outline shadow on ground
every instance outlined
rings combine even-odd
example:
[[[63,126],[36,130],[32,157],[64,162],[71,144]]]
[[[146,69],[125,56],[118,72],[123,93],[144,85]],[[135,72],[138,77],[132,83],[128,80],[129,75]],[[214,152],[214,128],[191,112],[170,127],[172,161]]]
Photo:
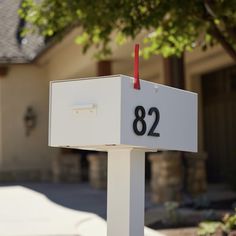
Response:
[[[45,195],[49,199],[54,202],[65,207],[70,208],[76,210],[89,212],[94,213],[100,216],[106,220],[106,203],[107,195],[106,190],[96,190],[92,188],[87,184],[70,184],[38,183],[15,183],[13,184],[1,184],[0,186],[22,186],[41,193]]]

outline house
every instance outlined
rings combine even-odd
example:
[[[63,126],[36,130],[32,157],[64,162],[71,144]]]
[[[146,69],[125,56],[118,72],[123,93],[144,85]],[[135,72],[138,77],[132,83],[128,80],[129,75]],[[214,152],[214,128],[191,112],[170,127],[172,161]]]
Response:
[[[76,181],[90,179],[91,184],[96,187],[106,187],[106,153],[72,151],[49,148],[47,144],[48,134],[48,113],[49,81],[112,74],[133,74],[133,59],[131,55],[134,43],[130,41],[122,46],[112,45],[113,54],[107,61],[97,61],[93,56],[95,49],[93,48],[84,55],[80,47],[74,43],[75,36],[80,33],[79,27],[66,32],[62,40],[54,39],[46,44],[44,38],[37,35],[22,38],[19,32],[25,22],[19,19],[17,11],[21,1],[2,1],[0,5],[0,140],[0,181],[21,180],[35,180]],[[185,79],[186,89],[197,92],[199,96],[199,150],[198,154],[167,152],[149,154],[146,163],[147,182],[151,182],[153,201],[178,200],[184,187],[193,196],[206,191],[206,177],[211,182],[230,182],[230,175],[236,166],[235,156],[236,124],[236,67],[231,59],[220,46],[216,46],[203,53],[199,48],[185,55]],[[147,60],[140,59],[140,78],[154,82],[168,84],[168,64],[161,56],[154,56]]]

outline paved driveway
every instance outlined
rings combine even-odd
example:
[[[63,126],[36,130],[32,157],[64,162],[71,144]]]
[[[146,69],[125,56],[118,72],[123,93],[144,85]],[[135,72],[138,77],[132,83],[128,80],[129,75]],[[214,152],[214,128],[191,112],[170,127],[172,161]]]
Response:
[[[87,185],[67,184],[21,184],[19,185],[0,186],[0,235],[3,236],[47,236],[70,236],[74,235],[81,236],[106,236],[106,221],[101,217],[105,218],[106,212],[106,191],[96,191]],[[163,235],[147,228],[145,230],[145,236],[154,236]]]

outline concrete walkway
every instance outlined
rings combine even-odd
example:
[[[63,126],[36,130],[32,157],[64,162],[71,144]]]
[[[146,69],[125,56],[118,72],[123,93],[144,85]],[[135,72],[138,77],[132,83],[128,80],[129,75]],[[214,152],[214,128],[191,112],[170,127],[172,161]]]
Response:
[[[104,216],[106,211],[106,191],[95,191],[87,185],[67,184],[69,185],[53,184],[20,184],[22,185],[0,186],[0,236],[76,236],[106,236],[106,221],[100,216]],[[163,236],[164,234],[159,233],[145,227],[145,236]]]

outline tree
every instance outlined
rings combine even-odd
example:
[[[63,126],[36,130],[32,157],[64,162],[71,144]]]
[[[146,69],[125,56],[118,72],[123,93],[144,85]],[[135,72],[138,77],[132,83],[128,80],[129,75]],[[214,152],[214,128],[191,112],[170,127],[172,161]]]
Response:
[[[166,57],[174,55],[180,56],[185,50],[190,51],[199,45],[204,50],[216,43],[220,43],[227,53],[236,61],[236,0],[130,0],[43,0],[39,1],[33,0],[23,0],[19,13],[28,23],[23,33],[30,31],[36,31],[45,36],[52,36],[60,34],[70,27],[79,26],[82,28],[82,33],[76,38],[76,42],[83,45],[84,52],[92,45],[97,45],[98,51],[106,55],[110,53],[110,43],[115,33],[116,43],[121,43],[125,42],[127,38],[135,38],[139,33],[143,31],[147,32],[144,42],[144,46],[142,53],[144,57],[148,57],[152,54],[160,54]]]

